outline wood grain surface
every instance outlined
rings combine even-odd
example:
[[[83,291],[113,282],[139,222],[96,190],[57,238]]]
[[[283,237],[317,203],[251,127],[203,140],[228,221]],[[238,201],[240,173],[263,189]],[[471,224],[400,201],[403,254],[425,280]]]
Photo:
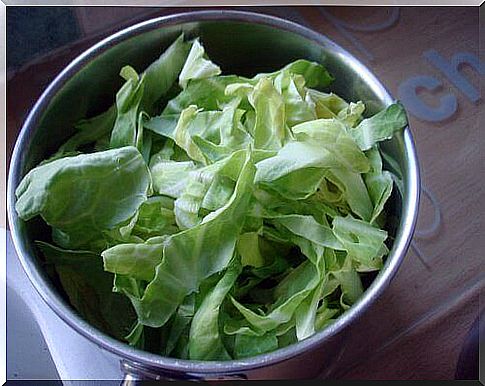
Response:
[[[410,115],[410,126],[416,143],[423,184],[436,198],[443,217],[435,237],[413,240],[422,256],[420,261],[415,251],[411,249],[390,288],[378,302],[353,329],[354,343],[348,350],[353,367],[342,366],[341,376],[347,378],[392,379],[449,379],[453,377],[462,342],[478,313],[479,307],[478,297],[485,284],[483,241],[480,230],[480,215],[484,210],[483,190],[483,163],[479,151],[483,143],[483,133],[479,134],[479,112],[484,109],[482,103],[473,104],[442,74],[422,57],[425,51],[435,49],[447,60],[455,53],[466,51],[479,55],[479,13],[477,8],[412,8],[402,7],[396,24],[385,30],[371,33],[354,32],[353,36],[372,54],[374,60],[369,60],[362,52],[338,32],[335,26],[310,9],[302,10],[313,28],[331,37],[366,63],[396,97],[399,84],[409,77],[423,74],[437,77],[444,84],[437,96],[449,93],[456,95],[459,107],[453,116],[442,122],[427,122]],[[329,11],[342,20],[362,24],[371,23],[385,19],[389,12],[383,9],[376,11],[369,8],[341,8]],[[423,194],[417,230],[424,230],[431,224],[435,210],[427,196]],[[483,79],[475,70],[465,67],[460,70],[477,89]],[[422,95],[426,103],[436,103],[436,95]]]
[[[483,28],[479,28],[479,9],[471,7],[456,8],[402,7],[398,9],[363,7],[324,7],[302,7],[258,9],[290,18],[328,36],[364,62],[397,98],[399,88],[407,79],[421,75],[435,77],[443,86],[432,92],[418,90],[418,97],[431,107],[437,107],[440,97],[450,94],[456,98],[457,108],[454,114],[445,120],[433,122],[410,115],[410,126],[416,143],[424,187],[436,201],[423,194],[418,225],[418,234],[397,275],[390,287],[378,301],[351,329],[352,343],[345,347],[343,358],[335,376],[348,379],[453,379],[458,358],[467,334],[480,309],[479,296],[485,287],[484,244],[480,227],[480,216],[484,211],[483,182],[483,133],[479,132],[479,118],[484,109],[482,101],[472,102],[441,72],[424,57],[426,51],[435,50],[447,61],[458,52],[467,52],[480,57],[485,67],[484,49],[479,46],[479,37],[484,37]],[[27,65],[15,73],[9,74],[7,101],[7,133],[8,159],[23,119],[43,89],[70,60],[102,37],[136,20],[173,12],[180,9],[138,9],[120,14],[104,7],[78,9],[85,36],[82,40]],[[477,90],[483,82],[483,76],[470,66],[464,65],[459,71]],[[432,223],[438,209],[441,216],[436,232],[431,237],[424,232]],[[102,30],[89,21],[106,19],[109,28]],[[386,27],[386,20],[394,22]]]

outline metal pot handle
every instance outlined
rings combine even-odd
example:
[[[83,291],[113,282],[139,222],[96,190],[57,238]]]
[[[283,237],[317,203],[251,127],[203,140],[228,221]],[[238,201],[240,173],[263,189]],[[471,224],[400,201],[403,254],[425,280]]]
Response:
[[[124,376],[124,378],[119,386],[137,386],[141,385],[141,382],[149,380],[153,381],[168,380],[204,381],[211,380],[247,380],[247,375],[238,373],[236,374],[204,374],[186,373],[184,374],[165,370],[153,369],[141,364],[125,360],[120,360],[120,366]]]
[[[140,384],[143,379],[138,377],[137,375],[129,373],[124,373],[124,377],[120,385],[121,386],[136,386]]]
[[[181,374],[176,373],[163,370],[158,370],[152,369],[142,364],[125,360],[120,360],[120,366],[122,371],[124,375],[124,378],[120,386],[132,386],[139,385],[141,381],[154,380],[197,380],[197,378],[193,378],[185,376]]]

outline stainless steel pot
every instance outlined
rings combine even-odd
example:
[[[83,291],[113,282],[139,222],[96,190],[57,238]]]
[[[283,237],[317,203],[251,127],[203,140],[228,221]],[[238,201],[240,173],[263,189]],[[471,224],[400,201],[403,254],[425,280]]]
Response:
[[[75,330],[99,346],[120,356],[127,384],[143,378],[202,379],[238,378],[311,378],[319,374],[329,377],[339,358],[346,339],[347,327],[363,314],[388,286],[404,257],[412,236],[417,215],[419,198],[419,173],[413,140],[409,129],[384,145],[385,150],[397,159],[404,176],[404,198],[394,197],[393,214],[396,219],[395,241],[384,267],[359,301],[328,328],[301,342],[273,352],[242,360],[219,362],[188,361],[164,357],[135,349],[122,342],[112,339],[80,318],[51,282],[41,266],[33,241],[44,228],[38,222],[25,223],[16,216],[14,190],[27,171],[49,155],[72,134],[73,123],[84,117],[98,113],[110,105],[121,82],[118,72],[123,65],[129,64],[140,70],[152,61],[183,31],[190,37],[200,36],[210,56],[225,72],[245,75],[274,70],[295,59],[304,58],[324,63],[337,79],[332,90],[348,99],[365,101],[369,113],[373,113],[392,103],[393,99],[376,77],[361,63],[346,51],[327,38],[309,29],[291,22],[270,16],[237,11],[215,10],[180,14],[149,20],[123,30],[98,43],[71,62],[46,89],[26,119],[15,147],[11,163],[8,188],[8,211],[13,240],[24,269],[38,292],[53,311]]]

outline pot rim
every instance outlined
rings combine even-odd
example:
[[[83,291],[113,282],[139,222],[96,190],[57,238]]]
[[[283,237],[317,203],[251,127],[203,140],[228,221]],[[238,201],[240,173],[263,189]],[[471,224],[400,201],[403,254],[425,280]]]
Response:
[[[78,70],[93,59],[120,42],[140,34],[164,27],[188,22],[207,21],[231,21],[261,24],[295,33],[320,45],[330,47],[342,56],[348,65],[359,71],[366,79],[368,84],[384,103],[388,105],[393,102],[392,96],[368,68],[347,51],[323,35],[299,24],[269,15],[237,10],[207,10],[203,11],[192,11],[154,18],[135,24],[109,36],[85,51],[68,64],[47,87],[28,115],[23,125],[12,154],[8,183],[7,202],[8,216],[14,245],[24,270],[41,297],[58,316],[73,329],[99,346],[126,359],[151,367],[188,374],[197,373],[202,375],[236,373],[268,366],[284,361],[320,346],[354,321],[380,296],[398,270],[411,241],[417,219],[420,191],[420,175],[414,142],[408,126],[404,131],[403,137],[408,178],[405,188],[407,195],[404,199],[400,226],[403,237],[396,239],[384,267],[360,299],[333,323],[321,331],[304,340],[272,352],[244,359],[225,361],[195,361],[166,357],[134,348],[107,335],[82,319],[29,262],[28,253],[22,242],[17,225],[20,221],[15,210],[15,189],[21,178],[21,158],[22,150],[28,142],[46,108],[53,97]]]

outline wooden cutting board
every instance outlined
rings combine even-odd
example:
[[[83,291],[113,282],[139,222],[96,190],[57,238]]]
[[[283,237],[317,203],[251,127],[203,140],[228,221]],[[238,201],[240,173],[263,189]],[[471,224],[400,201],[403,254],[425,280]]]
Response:
[[[272,7],[258,10],[297,21],[326,35],[344,47],[365,63],[396,97],[404,103],[410,114],[410,126],[415,139],[421,168],[423,187],[417,234],[401,268],[390,287],[373,307],[351,328],[352,342],[346,347],[336,376],[349,379],[453,379],[463,343],[471,326],[479,312],[479,293],[485,289],[483,242],[480,236],[480,215],[484,212],[483,181],[483,159],[480,150],[484,136],[479,134],[479,118],[484,108],[478,92],[484,79],[485,61],[484,50],[479,50],[479,36],[484,37],[483,27],[479,31],[479,9],[471,7],[412,7],[390,8],[358,7]],[[40,58],[9,75],[7,101],[7,130],[8,158],[24,117],[48,82],[75,56],[101,38],[126,25],[153,16],[181,11],[177,8],[125,8],[122,13],[114,12],[113,8],[98,7],[76,9],[83,35],[82,39]],[[102,29],[92,20],[104,20],[106,28]],[[477,65],[480,58],[482,66]]]

